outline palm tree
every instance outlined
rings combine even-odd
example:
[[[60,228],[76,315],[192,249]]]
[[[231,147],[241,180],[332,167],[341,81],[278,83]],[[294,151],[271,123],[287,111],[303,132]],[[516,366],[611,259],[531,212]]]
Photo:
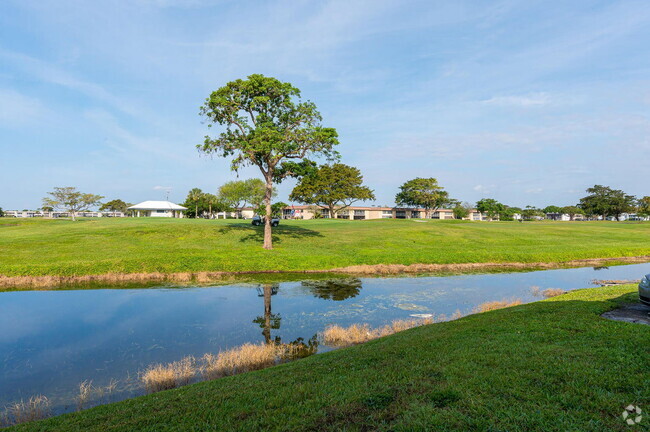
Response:
[[[204,194],[201,189],[197,188],[194,188],[189,191],[187,198],[187,201],[194,204],[195,206],[195,218],[198,218],[198,203],[203,199],[204,195]]]

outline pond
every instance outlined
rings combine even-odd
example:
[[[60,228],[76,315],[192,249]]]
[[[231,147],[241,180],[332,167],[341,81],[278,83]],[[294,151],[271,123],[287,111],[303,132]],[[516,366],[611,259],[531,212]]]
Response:
[[[111,402],[143,393],[136,375],[150,364],[176,361],[187,355],[201,356],[250,342],[308,340],[331,324],[367,323],[375,327],[412,316],[434,314],[470,313],[477,305],[487,301],[514,298],[527,302],[542,299],[537,292],[549,288],[573,289],[591,287],[593,279],[638,279],[650,271],[650,263],[597,269],[583,268],[495,274],[477,274],[453,276],[324,279],[266,284],[245,283],[208,287],[67,290],[0,292],[0,406],[39,394],[49,397],[55,413],[74,410],[79,383],[87,380],[97,387],[105,386],[117,379],[118,386],[93,403]],[[332,349],[320,344],[319,351]]]

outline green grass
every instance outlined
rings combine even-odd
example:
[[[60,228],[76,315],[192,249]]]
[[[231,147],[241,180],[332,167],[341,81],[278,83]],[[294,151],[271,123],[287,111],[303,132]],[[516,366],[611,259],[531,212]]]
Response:
[[[424,326],[350,348],[318,355],[261,371],[215,380],[125,401],[18,427],[19,431],[219,431],[230,430],[339,431],[343,430],[438,431],[629,431],[650,430],[650,417],[634,428],[627,426],[619,416],[628,404],[637,404],[648,414],[650,410],[650,328],[642,325],[604,320],[600,314],[615,307],[618,302],[635,300],[635,286],[619,286],[575,291],[549,300],[470,316],[455,321]]]
[[[605,222],[545,223],[434,221],[420,223],[410,220],[340,221],[335,220],[285,221],[274,232],[275,250],[262,250],[262,229],[252,227],[248,221],[175,219],[87,219],[74,222],[67,220],[26,220],[5,218],[0,220],[0,273],[7,276],[78,275],[111,273],[162,272],[294,270],[323,270],[353,265],[435,263],[530,262],[561,262],[576,259],[650,255],[650,224]]]

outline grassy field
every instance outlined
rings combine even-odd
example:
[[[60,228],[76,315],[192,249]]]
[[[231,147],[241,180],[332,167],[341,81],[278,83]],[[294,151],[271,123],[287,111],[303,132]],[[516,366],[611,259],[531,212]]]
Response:
[[[636,300],[634,285],[574,291],[548,300],[470,316],[454,321],[420,327],[353,347],[323,354],[264,370],[183,387],[18,427],[22,431],[131,431],[232,430],[339,431],[343,430],[440,431],[613,431],[650,430],[650,418],[645,418],[638,426],[628,427],[620,417],[627,404],[637,404],[647,413],[650,408],[650,355],[650,327],[606,320],[598,316],[620,302]]]
[[[354,221],[321,220],[305,221],[285,221],[274,231],[275,249],[269,252],[262,249],[262,229],[251,226],[249,221],[176,219],[87,219],[74,222],[67,220],[29,220],[0,218],[0,276],[81,275],[110,273],[286,270],[323,270],[354,265],[436,263],[531,262],[561,262],[576,259],[650,255],[650,224],[603,222],[553,222],[537,223],[493,222],[389,220]]]

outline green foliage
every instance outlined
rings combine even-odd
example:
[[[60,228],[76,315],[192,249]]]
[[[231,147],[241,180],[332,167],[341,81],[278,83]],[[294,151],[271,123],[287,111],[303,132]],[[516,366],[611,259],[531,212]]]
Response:
[[[262,180],[254,178],[244,180],[238,180],[227,182],[219,188],[217,195],[220,201],[225,204],[228,208],[237,212],[237,218],[243,208],[248,204],[255,208],[259,207],[262,203],[264,199],[266,185]],[[276,195],[275,189],[272,196]]]
[[[282,215],[282,210],[288,207],[287,203],[281,202],[276,202],[271,205],[271,217],[276,218],[280,218]],[[266,215],[266,207],[264,204],[260,204],[255,210],[255,214],[263,216]]]
[[[230,208],[227,203],[223,202],[220,198],[213,194],[205,193],[199,188],[194,188],[189,191],[185,201],[182,205],[188,208],[185,215],[190,218],[196,218],[202,216],[207,216],[212,217],[215,212],[220,212],[229,210]]]
[[[636,202],[636,198],[631,195],[627,195],[624,191],[613,189],[607,186],[595,185],[585,191],[590,194],[580,200],[579,207],[583,209],[587,215],[591,215],[600,216],[606,218],[610,216],[614,216],[618,219],[622,213],[630,212],[634,210]]]
[[[541,211],[546,214],[551,213],[557,213],[561,214],[562,212],[562,208],[558,206],[551,205],[546,207]]]
[[[4,217],[5,215],[4,211],[3,210],[1,206],[0,209],[0,217]]]
[[[565,214],[569,215],[571,221],[573,221],[574,220],[576,215],[583,215],[586,213],[582,209],[576,206],[566,206],[561,208],[561,214]]]
[[[477,202],[476,207],[478,211],[487,215],[490,220],[499,217],[505,210],[506,206],[493,199],[486,198],[481,200]]]
[[[649,217],[650,215],[650,196],[644,196],[638,200],[637,210],[637,214],[640,216],[645,217]]]
[[[240,79],[230,82],[212,93],[201,108],[200,113],[208,119],[209,125],[218,124],[226,128],[215,138],[206,136],[203,144],[196,146],[204,153],[231,158],[231,169],[236,171],[245,166],[258,166],[264,178],[266,186],[264,200],[270,213],[273,185],[288,177],[295,177],[305,174],[315,163],[310,159],[317,156],[336,160],[340,154],[333,148],[338,144],[337,130],[321,126],[322,118],[314,103],[300,100],[300,91],[289,83],[284,83],[276,79],[259,74],[252,74],[245,80]],[[265,227],[264,246],[267,250],[272,248],[271,226],[267,223]]]
[[[104,198],[103,196],[80,192],[74,187],[55,187],[53,191],[48,193],[49,197],[43,198],[43,206],[46,206],[66,211],[70,213],[73,220],[76,220],[76,213],[82,211],[86,211],[95,206],[100,205],[100,200]]]
[[[421,207],[425,209],[427,214],[426,216],[428,219],[430,211],[434,211],[450,202],[449,194],[442,187],[438,185],[437,179],[433,178],[416,178],[406,182],[400,186],[400,190],[396,195],[395,200],[398,206],[410,206]]]
[[[536,220],[543,219],[546,217],[546,213],[544,211],[533,206],[526,206],[526,208],[522,210],[521,214],[523,219],[526,220]]]
[[[456,203],[453,209],[454,218],[457,219],[463,219],[469,217],[472,208],[471,204],[465,202],[465,203],[456,202]]]
[[[636,286],[580,289],[552,299],[470,316],[458,320],[419,327],[361,345],[316,355],[277,367],[196,384],[24,425],[18,431],[196,431],[200,430],[275,431],[636,431],[647,431],[645,414],[650,388],[648,377],[649,330],[641,325],[605,320],[600,315],[625,301],[634,301]],[[627,426],[619,415],[630,402],[644,408],[644,420],[636,427]]]
[[[309,175],[303,177],[290,194],[290,200],[303,203],[318,205],[329,210],[331,218],[335,218],[337,212],[348,207],[357,201],[375,200],[373,190],[363,185],[363,178],[359,169],[343,164],[337,163],[332,165],[323,165]]]
[[[99,211],[103,211],[118,212],[126,213],[128,207],[132,206],[132,204],[123,201],[119,199],[114,199],[103,204],[99,207]]]
[[[522,209],[518,207],[515,207],[505,206],[505,209],[503,211],[500,216],[500,220],[503,221],[513,221],[516,214],[522,215]]]

